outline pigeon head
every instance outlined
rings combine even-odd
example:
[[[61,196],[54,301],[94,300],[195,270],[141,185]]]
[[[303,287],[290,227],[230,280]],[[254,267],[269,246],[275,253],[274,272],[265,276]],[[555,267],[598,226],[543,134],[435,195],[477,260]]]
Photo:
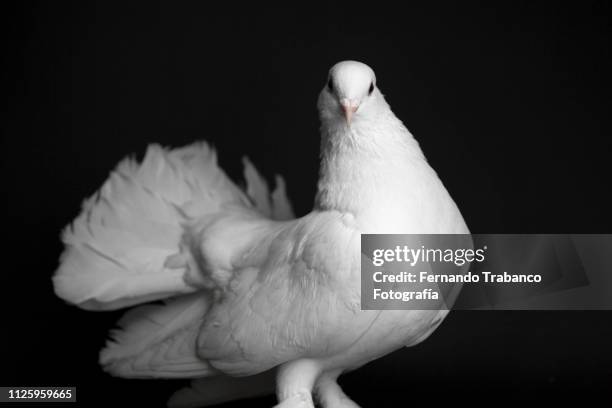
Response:
[[[319,109],[323,118],[332,120],[336,119],[340,119],[344,121],[349,125],[356,118],[367,114],[371,107],[376,104],[377,97],[381,96],[376,87],[376,78],[374,72],[370,67],[363,63],[355,61],[343,61],[336,64],[330,69],[327,82],[319,97]]]

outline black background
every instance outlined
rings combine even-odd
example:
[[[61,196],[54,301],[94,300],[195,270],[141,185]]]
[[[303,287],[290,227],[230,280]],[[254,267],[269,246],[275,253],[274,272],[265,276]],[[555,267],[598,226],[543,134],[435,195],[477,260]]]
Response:
[[[79,405],[112,404],[120,399],[137,406],[162,406],[169,394],[186,381],[138,381],[109,378],[97,365],[97,354],[119,313],[89,313],[64,304],[53,296],[50,279],[62,250],[58,232],[77,215],[81,201],[99,187],[115,164],[127,154],[141,155],[148,142],[178,147],[199,138],[212,142],[220,153],[220,163],[233,178],[240,180],[240,157],[247,153],[265,175],[284,174],[297,214],[305,214],[312,206],[318,170],[318,122],[315,103],[329,67],[341,59],[363,60],[376,70],[379,85],[397,116],[408,126],[454,198],[473,233],[612,233],[610,187],[610,6],[606,3],[577,2],[572,6],[525,2],[492,7],[488,2],[450,5],[441,3],[392,9],[374,2],[366,6],[348,2],[316,8],[249,8],[232,3],[223,11],[203,2],[190,6],[147,3],[138,4],[22,3],[16,10],[3,6],[2,94],[8,104],[2,111],[2,153],[3,235],[10,243],[3,245],[0,385],[77,385]],[[573,396],[582,399],[594,397],[612,383],[612,315],[608,312],[453,312],[431,338],[417,347],[401,350],[342,378],[346,392],[364,407],[410,406],[421,402],[487,404],[554,402]],[[272,406],[273,397],[228,406]]]

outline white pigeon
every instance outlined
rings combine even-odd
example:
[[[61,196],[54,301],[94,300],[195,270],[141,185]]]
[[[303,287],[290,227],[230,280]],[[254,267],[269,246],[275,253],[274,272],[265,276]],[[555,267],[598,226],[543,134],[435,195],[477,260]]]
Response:
[[[280,176],[272,194],[251,163],[245,159],[246,193],[237,187],[217,165],[215,153],[205,142],[170,151],[152,144],[141,164],[129,159],[119,164],[99,192],[84,203],[81,215],[64,231],[65,251],[53,280],[57,296],[87,310],[110,310],[158,300],[163,300],[128,311],[99,357],[104,369],[116,376],[135,378],[195,378],[190,387],[179,391],[168,401],[171,406],[194,407],[274,392],[282,408],[313,407],[313,394],[324,408],[357,407],[342,391],[336,381],[339,375],[402,347],[417,344],[429,336],[446,316],[448,310],[360,310],[360,233],[469,233],[458,209],[406,127],[395,116],[378,88],[374,72],[364,63],[346,60],[333,66],[318,101],[321,124],[321,166],[314,210],[295,220]]]

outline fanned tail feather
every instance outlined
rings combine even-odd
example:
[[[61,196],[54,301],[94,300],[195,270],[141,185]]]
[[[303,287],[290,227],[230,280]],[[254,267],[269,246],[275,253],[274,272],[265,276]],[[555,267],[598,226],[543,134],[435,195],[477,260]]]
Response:
[[[244,171],[244,176],[247,183],[247,193],[253,200],[256,208],[264,215],[276,220],[288,220],[295,218],[292,207],[287,197],[284,179],[278,175],[275,176],[276,188],[270,195],[267,183],[259,174],[254,166],[247,157],[243,157]]]
[[[292,219],[293,213],[286,195],[284,181],[277,175],[276,188],[270,195],[267,183],[249,161],[245,159],[246,194],[234,184],[218,166],[215,152],[204,141],[178,149],[168,150],[156,145],[149,146],[141,165],[131,158],[123,160],[98,192],[83,203],[82,212],[62,234],[66,247],[53,280],[56,293],[59,297],[84,309],[109,310],[167,298],[163,303],[141,306],[127,312],[118,323],[119,329],[111,333],[112,338],[100,355],[100,362],[110,374],[125,377],[192,378],[219,374],[208,364],[197,357],[196,338],[208,308],[208,293],[189,283],[184,268],[167,261],[179,252],[187,222],[211,216],[232,206],[242,207],[274,219]]]
[[[167,268],[163,265],[167,257],[177,252],[183,231],[182,224],[189,218],[199,217],[216,212],[223,205],[232,204],[250,205],[246,196],[225,174],[217,165],[215,152],[204,143],[198,143],[184,148],[168,151],[157,145],[150,145],[140,166],[130,159],[121,162],[97,194],[85,202],[80,216],[64,231],[63,238],[66,248],[53,282],[58,296],[85,309],[103,310],[114,309],[196,290],[183,280],[184,270]]]
[[[213,374],[215,370],[203,360],[198,358],[196,352],[196,341],[200,326],[209,305],[207,297],[199,292],[172,300],[163,305],[148,305],[135,308],[125,314],[118,323],[119,328],[111,333],[112,340],[108,341],[106,347],[100,354],[100,362],[108,372],[117,376],[133,378],[191,378]]]
[[[185,269],[166,268],[165,262],[168,257],[178,252],[185,221],[213,214],[228,205],[253,206],[264,215],[278,219],[285,219],[293,217],[282,179],[277,177],[277,187],[270,198],[266,182],[249,162],[245,161],[248,197],[218,167],[215,152],[204,142],[169,151],[157,145],[149,146],[142,164],[138,165],[133,159],[127,159],[120,163],[97,194],[84,202],[81,214],[62,234],[66,249],[61,258],[60,266],[53,279],[56,292],[58,296],[85,309],[98,310],[109,310],[192,292],[198,289],[184,280]]]

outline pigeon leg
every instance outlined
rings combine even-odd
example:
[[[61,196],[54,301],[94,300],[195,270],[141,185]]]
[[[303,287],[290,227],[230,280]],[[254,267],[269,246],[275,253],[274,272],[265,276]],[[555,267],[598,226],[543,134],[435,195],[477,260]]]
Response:
[[[340,371],[334,371],[336,372],[325,373],[317,380],[316,387],[316,393],[319,401],[324,408],[360,408],[358,404],[351,400],[341,389],[336,380],[340,373]]]
[[[312,360],[303,359],[286,363],[280,366],[277,372],[277,396],[279,403],[273,408],[314,408],[314,405],[311,393],[315,382],[321,371],[318,363]]]

